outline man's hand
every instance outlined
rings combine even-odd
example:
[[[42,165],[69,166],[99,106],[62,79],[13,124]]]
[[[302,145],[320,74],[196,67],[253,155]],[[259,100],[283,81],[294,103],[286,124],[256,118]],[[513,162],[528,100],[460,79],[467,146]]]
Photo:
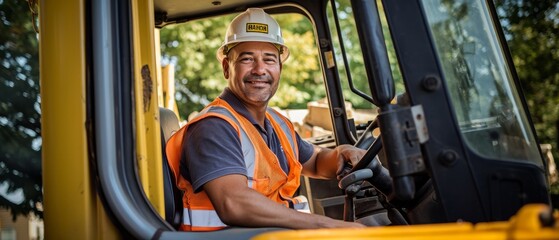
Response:
[[[344,167],[349,165],[350,167],[354,166],[362,159],[366,152],[367,151],[350,145],[345,144],[347,145],[340,145],[334,149],[338,151],[338,165],[336,173],[336,177],[340,175],[344,169]]]
[[[338,175],[343,173],[344,166],[348,165],[353,166],[359,162],[365,154],[367,150],[360,149],[351,145],[340,145],[333,149],[329,149],[315,146],[315,151],[311,158],[303,165],[303,174],[314,178],[335,179]]]

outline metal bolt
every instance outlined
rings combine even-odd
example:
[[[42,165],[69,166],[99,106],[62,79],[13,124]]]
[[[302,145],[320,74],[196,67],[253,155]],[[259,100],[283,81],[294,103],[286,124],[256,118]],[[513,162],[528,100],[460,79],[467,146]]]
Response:
[[[334,116],[337,117],[341,116],[343,114],[343,110],[340,108],[334,108]]]
[[[330,41],[328,39],[322,38],[320,40],[319,38],[319,43],[321,48],[325,48],[329,46],[330,45]]]
[[[432,92],[437,90],[440,89],[441,85],[441,81],[439,77],[434,75],[429,75],[425,77],[424,77],[422,81],[422,87],[426,90]]]
[[[442,165],[449,167],[455,164],[459,157],[457,153],[455,151],[451,150],[443,150],[439,155],[439,157],[438,158]]]

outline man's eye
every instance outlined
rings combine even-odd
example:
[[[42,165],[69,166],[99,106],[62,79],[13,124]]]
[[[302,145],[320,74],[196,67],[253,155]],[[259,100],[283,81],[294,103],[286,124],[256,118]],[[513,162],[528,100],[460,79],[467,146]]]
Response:
[[[253,58],[247,57],[243,58],[241,58],[240,61],[244,63],[251,62],[253,61]]]
[[[267,59],[263,60],[268,63],[276,63],[276,59],[272,58]]]

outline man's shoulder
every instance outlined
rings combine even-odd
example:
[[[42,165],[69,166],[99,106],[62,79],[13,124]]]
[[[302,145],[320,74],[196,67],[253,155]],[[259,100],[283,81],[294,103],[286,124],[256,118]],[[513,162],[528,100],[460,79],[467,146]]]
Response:
[[[213,133],[214,132],[219,135],[220,131],[224,130],[226,131],[230,130],[235,131],[235,129],[228,121],[221,117],[215,116],[206,116],[190,123],[189,124],[188,131],[208,131],[208,133],[212,132]]]

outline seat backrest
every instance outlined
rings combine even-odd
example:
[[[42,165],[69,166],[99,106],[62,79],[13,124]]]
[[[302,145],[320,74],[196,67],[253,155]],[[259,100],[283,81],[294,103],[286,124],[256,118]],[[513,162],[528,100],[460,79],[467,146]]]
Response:
[[[181,223],[183,209],[182,202],[182,192],[177,188],[175,178],[169,166],[165,149],[166,149],[166,143],[171,136],[178,130],[180,129],[179,120],[173,111],[165,108],[159,108],[160,123],[161,129],[161,137],[163,164],[164,199],[165,203],[165,220],[177,230]]]
[[[167,142],[170,137],[177,131],[180,129],[179,120],[175,113],[171,110],[164,108],[160,107],[159,110],[160,123],[162,130],[162,134],[164,138],[165,142]]]

